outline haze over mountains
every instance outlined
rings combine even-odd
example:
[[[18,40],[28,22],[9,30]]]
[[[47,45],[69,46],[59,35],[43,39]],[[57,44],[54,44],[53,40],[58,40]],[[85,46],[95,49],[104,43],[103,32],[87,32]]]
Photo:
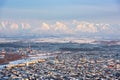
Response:
[[[51,37],[56,38],[57,36],[57,38],[61,37],[60,38],[64,37],[65,39],[65,37],[80,38],[86,38],[103,39],[120,39],[119,35],[120,33],[120,24],[108,23],[89,22],[87,21],[72,20],[66,21],[23,21],[7,20],[0,20],[0,37],[3,38],[9,38],[7,37],[12,38],[39,38],[43,37],[42,38],[46,37],[47,38]]]

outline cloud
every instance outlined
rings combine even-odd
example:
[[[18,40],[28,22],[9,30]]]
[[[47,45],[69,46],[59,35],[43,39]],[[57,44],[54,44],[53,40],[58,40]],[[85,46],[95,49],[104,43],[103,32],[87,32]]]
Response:
[[[18,30],[18,28],[19,28],[17,23],[11,23],[10,28],[13,30]]]
[[[31,25],[27,23],[21,23],[22,29],[30,29],[31,27]]]

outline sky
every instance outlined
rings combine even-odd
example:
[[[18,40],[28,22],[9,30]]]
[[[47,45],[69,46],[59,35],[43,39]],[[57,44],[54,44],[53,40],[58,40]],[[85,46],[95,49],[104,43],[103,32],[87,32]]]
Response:
[[[45,35],[49,36],[50,35],[56,35],[56,33],[60,35],[58,36],[73,35],[85,35],[90,36],[94,34],[92,33],[97,33],[97,36],[103,36],[103,32],[104,34],[109,35],[116,35],[112,32],[119,30],[120,24],[120,1],[118,0],[0,0],[0,28],[1,32],[0,33],[8,36],[14,34],[19,35],[17,34],[22,35]],[[104,26],[104,25],[108,25],[108,23],[110,27],[107,27],[111,30],[111,29],[114,31],[107,31],[109,33],[104,33],[105,32],[104,30],[101,34],[101,30]],[[5,31],[6,31],[6,33],[2,33]],[[97,23],[100,26],[98,27]],[[118,36],[119,34],[120,33],[116,34]],[[80,26],[79,29],[78,28],[78,26]],[[77,29],[80,31],[75,30]],[[87,35],[90,34],[91,32],[91,35]],[[102,24],[102,27],[100,27],[101,26]],[[24,28],[25,30],[22,29]],[[49,33],[48,31],[49,29]],[[12,34],[11,32],[12,30]]]

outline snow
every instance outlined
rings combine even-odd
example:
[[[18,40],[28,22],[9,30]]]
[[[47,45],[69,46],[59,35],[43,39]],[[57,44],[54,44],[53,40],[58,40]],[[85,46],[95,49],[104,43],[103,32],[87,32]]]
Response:
[[[4,38],[0,38],[0,43],[7,43],[12,42],[16,42],[17,40],[6,39]]]
[[[37,39],[32,39],[32,42],[44,42],[57,43],[70,43],[68,42],[77,43],[91,43],[95,41],[94,39],[85,39],[71,38],[39,38]]]

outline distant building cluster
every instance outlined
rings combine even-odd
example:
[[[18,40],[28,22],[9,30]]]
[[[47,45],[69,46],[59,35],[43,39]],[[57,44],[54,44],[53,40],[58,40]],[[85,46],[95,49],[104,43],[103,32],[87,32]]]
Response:
[[[80,53],[78,52],[74,53],[66,51],[62,51],[64,52],[55,52],[56,55],[51,57],[49,57],[42,61],[37,60],[33,62],[32,61],[27,64],[20,64],[11,66],[7,66],[1,70],[0,71],[0,78],[6,80],[10,79],[11,80],[119,80],[120,78],[120,59],[112,57],[115,54],[102,54],[102,55],[98,53]]]

